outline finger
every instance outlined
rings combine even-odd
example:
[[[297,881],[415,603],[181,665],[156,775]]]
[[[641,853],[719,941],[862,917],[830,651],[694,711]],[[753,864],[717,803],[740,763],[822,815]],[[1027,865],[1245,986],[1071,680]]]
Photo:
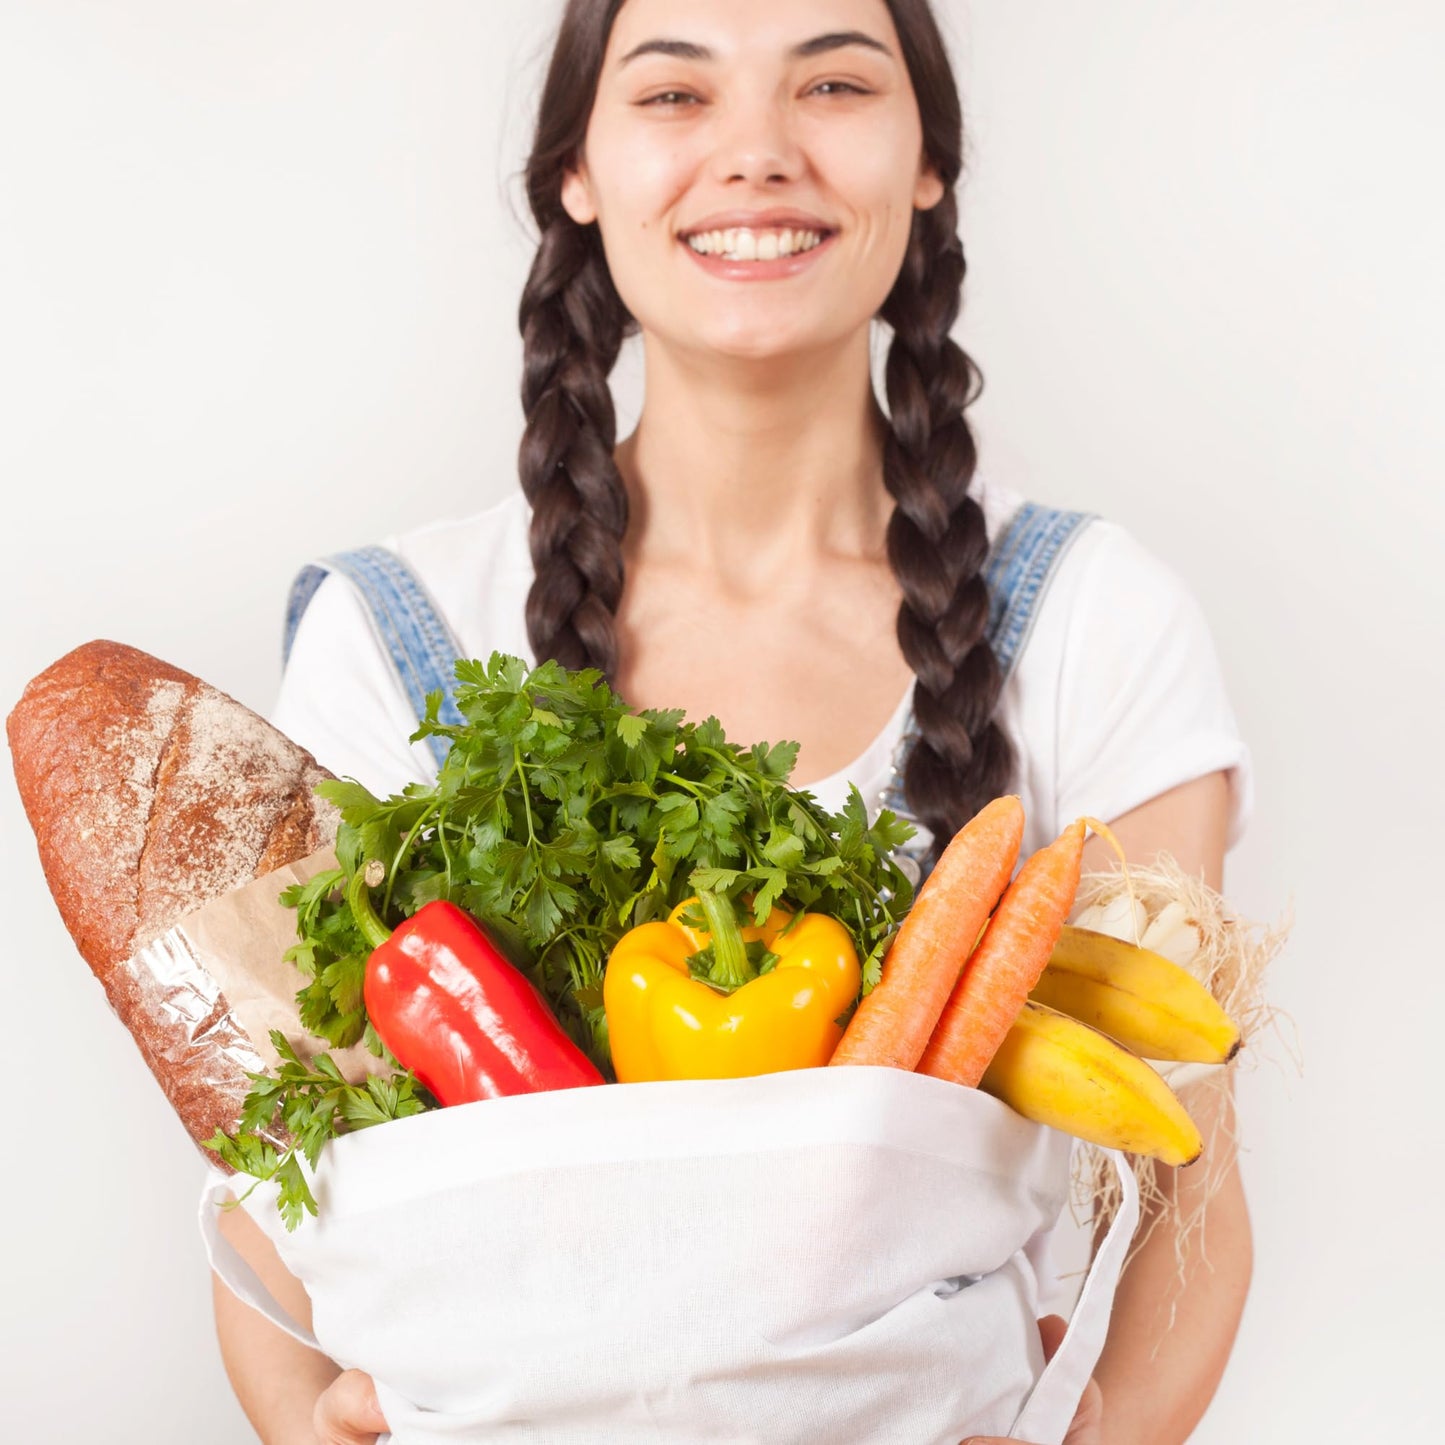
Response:
[[[1046,1362],[1054,1356],[1063,1340],[1068,1328],[1067,1321],[1059,1315],[1051,1314],[1041,1318],[1037,1321]],[[1006,1437],[971,1437],[960,1445],[1023,1445],[1023,1443]],[[1081,1407],[1095,1405],[1101,1412],[1102,1398],[1097,1385],[1090,1379]],[[1072,1430],[1082,1423],[1089,1423],[1076,1416]]]
[[[1046,1361],[1051,1359],[1057,1351],[1067,1331],[1067,1322],[1058,1314],[1050,1314],[1037,1320],[1044,1354]]]
[[[341,1373],[318,1398],[313,1415],[313,1427],[322,1445],[373,1445],[378,1435],[389,1428],[378,1402],[374,1384],[370,1376],[360,1370],[349,1370]]]

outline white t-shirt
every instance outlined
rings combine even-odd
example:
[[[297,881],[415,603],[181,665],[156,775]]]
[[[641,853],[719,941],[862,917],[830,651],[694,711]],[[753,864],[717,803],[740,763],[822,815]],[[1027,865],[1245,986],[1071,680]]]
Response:
[[[1227,698],[1217,654],[1201,610],[1180,578],[1117,525],[1098,518],[1087,524],[1057,565],[1022,651],[1002,691],[997,717],[1016,747],[1018,772],[1014,782],[1027,816],[1024,855],[1052,840],[1072,820],[1084,814],[1110,821],[1173,787],[1223,768],[1230,778],[1229,844],[1239,840],[1253,804],[1250,759]],[[427,744],[407,742],[418,722],[362,603],[347,580],[333,573],[321,584],[299,624],[274,715],[274,724],[336,774],[353,777],[381,797],[434,776],[436,765]],[[523,612],[533,573],[528,543],[529,508],[520,491],[477,515],[418,528],[384,543],[414,569],[469,657],[486,660],[497,649],[532,661]],[[829,809],[840,808],[851,781],[874,812],[888,781],[910,701],[903,696],[885,728],[853,763],[822,780],[800,780]],[[1003,529],[1023,500],[1018,494],[979,478],[974,484],[991,540]]]

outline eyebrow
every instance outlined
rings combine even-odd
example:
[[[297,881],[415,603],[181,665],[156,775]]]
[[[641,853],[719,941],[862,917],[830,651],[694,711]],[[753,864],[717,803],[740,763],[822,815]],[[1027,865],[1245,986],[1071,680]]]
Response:
[[[795,45],[787,53],[790,59],[805,59],[849,46],[861,46],[875,50],[891,58],[893,54],[886,44],[863,32],[857,31],[843,31],[823,34]],[[618,69],[646,54],[661,54],[681,59],[699,61],[711,61],[716,57],[707,47],[685,40],[660,38],[641,42],[618,61]]]

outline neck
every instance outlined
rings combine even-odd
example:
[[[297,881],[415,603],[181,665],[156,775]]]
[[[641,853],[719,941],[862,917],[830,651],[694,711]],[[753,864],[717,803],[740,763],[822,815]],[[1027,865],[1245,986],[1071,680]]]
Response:
[[[646,401],[635,432],[618,447],[617,459],[632,505],[626,550],[634,557],[667,562],[686,557],[693,566],[723,570],[739,581],[768,575],[781,557],[883,557],[883,534],[892,503],[882,485],[882,451],[887,422],[872,392],[867,333],[866,327],[839,348],[758,362],[675,351],[646,338]]]

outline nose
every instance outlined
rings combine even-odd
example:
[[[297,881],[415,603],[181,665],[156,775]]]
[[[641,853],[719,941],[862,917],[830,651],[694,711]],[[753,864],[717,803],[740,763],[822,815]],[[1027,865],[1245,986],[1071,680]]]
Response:
[[[802,169],[802,156],[785,101],[776,97],[739,99],[728,106],[722,118],[714,160],[715,176],[722,181],[763,185],[796,178]]]

